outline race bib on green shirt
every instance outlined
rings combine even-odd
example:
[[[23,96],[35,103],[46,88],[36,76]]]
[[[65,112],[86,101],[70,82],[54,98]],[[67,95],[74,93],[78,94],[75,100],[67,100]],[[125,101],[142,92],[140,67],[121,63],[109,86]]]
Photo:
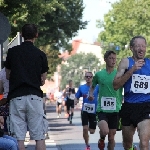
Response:
[[[101,109],[104,110],[116,110],[116,98],[112,97],[102,97],[101,100]]]

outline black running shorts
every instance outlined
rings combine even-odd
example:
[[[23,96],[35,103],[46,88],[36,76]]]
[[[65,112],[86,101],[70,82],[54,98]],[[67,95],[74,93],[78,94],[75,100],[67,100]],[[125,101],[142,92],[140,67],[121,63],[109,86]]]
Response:
[[[122,124],[123,126],[127,126],[134,125],[132,126],[137,127],[137,124],[145,119],[150,119],[150,102],[148,103],[149,102],[143,103],[129,103],[125,102],[125,104],[124,102],[120,111],[120,116],[122,119]]]
[[[119,114],[118,112],[111,113],[101,112],[96,113],[98,114],[98,117],[99,121],[105,120],[108,124],[109,129],[118,129]]]
[[[81,115],[82,113],[81,118],[82,116],[82,126],[89,125],[89,128],[92,129],[96,129],[97,122],[96,119],[96,114],[90,113],[85,112],[87,111],[82,111]]]
[[[62,105],[62,103],[57,102],[57,106]]]
[[[74,100],[67,99],[66,104],[68,112],[70,109],[71,108],[69,107],[74,108]]]

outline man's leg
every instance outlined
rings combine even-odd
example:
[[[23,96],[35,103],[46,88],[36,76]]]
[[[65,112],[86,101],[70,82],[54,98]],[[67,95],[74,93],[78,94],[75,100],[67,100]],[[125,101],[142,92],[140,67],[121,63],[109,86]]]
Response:
[[[72,100],[71,103],[71,120],[72,120],[74,113],[74,100]]]
[[[137,129],[140,141],[140,150],[148,150],[149,148],[150,133],[150,119],[146,119],[144,120],[139,123],[138,122]]]
[[[13,141],[14,141],[17,147],[18,147],[18,144],[17,139],[12,137],[12,136],[5,135],[2,137]]]
[[[58,103],[59,102],[56,102],[56,108],[57,118],[59,117],[58,106],[59,108]]]
[[[15,98],[10,101],[10,110],[9,108],[10,114],[10,130],[11,134],[17,138],[18,142],[18,144],[19,150],[25,150],[24,141],[26,132],[27,132],[26,116],[25,113],[26,107],[25,107],[26,105],[25,104],[27,99],[26,99],[27,97],[25,96],[23,97],[19,97]],[[43,103],[42,102],[41,107],[43,107]]]
[[[3,137],[5,138],[1,137],[0,138],[0,148],[1,150],[8,149],[14,150],[18,150],[18,148],[16,144],[13,140],[9,139],[9,137]]]
[[[59,109],[58,113],[59,111],[59,116],[61,116],[62,106],[61,102],[58,109]]]
[[[114,150],[115,144],[115,137],[116,131],[118,127],[119,119],[118,113],[112,113],[108,114],[107,118],[108,116],[108,126],[109,130],[108,137],[108,150]]]
[[[68,116],[67,112],[66,101],[65,100],[61,103],[63,104],[63,108],[65,115],[66,118]]]
[[[74,112],[74,108],[71,108],[71,120],[73,118]]]
[[[83,126],[83,137],[85,141],[86,146],[89,146],[89,137],[88,132],[89,128],[88,130],[88,125],[84,125],[86,126]]]
[[[44,150],[46,149],[45,142],[45,134],[47,133],[48,129],[48,122],[45,117],[46,117],[44,113],[43,112],[43,108],[41,106],[42,102],[42,98],[39,97],[35,95],[29,95],[28,98],[27,103],[28,111],[27,116],[29,131],[31,140],[35,140],[36,142],[36,150]]]
[[[96,118],[96,114],[92,114],[88,113],[89,126],[89,130],[90,134],[94,134],[96,129],[97,123]]]
[[[123,146],[125,150],[130,150],[132,148],[133,142],[133,136],[135,132],[136,128],[132,127],[134,126],[132,125],[128,126],[122,126],[122,130],[123,142]]]
[[[25,140],[18,140],[18,144],[19,150],[25,150],[24,141]]]
[[[68,120],[69,122],[70,116],[70,104],[67,100],[66,106],[67,108]]]
[[[98,126],[100,130],[99,132],[100,134],[100,138],[105,138],[106,136],[109,132],[109,130],[107,122],[105,120],[101,120],[100,122],[99,120]]]
[[[104,141],[106,136],[109,132],[108,124],[105,120],[101,120],[100,122],[99,120],[98,126],[100,130],[99,132],[100,134],[100,138],[98,142],[98,146],[100,150],[104,150],[105,145]]]
[[[109,129],[108,140],[108,150],[114,150],[115,144],[115,140],[114,140],[116,132],[116,129]]]
[[[84,111],[82,111],[81,116],[82,123],[83,129],[83,138],[85,142],[86,148],[87,149],[91,148],[90,147],[89,142],[89,137],[88,133],[89,129],[88,124],[89,120],[88,122],[89,118],[88,120],[88,113]]]
[[[45,140],[36,140],[36,150],[46,150]]]

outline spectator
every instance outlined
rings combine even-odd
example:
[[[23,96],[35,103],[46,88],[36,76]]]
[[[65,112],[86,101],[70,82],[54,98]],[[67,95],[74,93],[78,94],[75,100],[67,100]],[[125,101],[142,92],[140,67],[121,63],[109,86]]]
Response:
[[[3,127],[4,129],[3,124],[4,126],[4,121],[3,116],[0,116],[0,150],[19,150],[18,147],[17,140],[14,138],[10,136],[6,135],[4,135],[4,132]]]
[[[43,93],[39,86],[44,85],[48,69],[48,64],[47,59],[45,53],[33,45],[33,44],[38,36],[37,26],[33,24],[25,24],[22,28],[22,35],[24,38],[24,42],[20,45],[10,48],[7,55],[6,62],[6,76],[9,81],[9,93],[7,98],[10,102],[10,125],[11,133],[18,139],[19,150],[25,150],[24,142],[27,130],[27,125],[29,130],[30,138],[31,139],[36,141],[36,150],[46,150],[45,141],[45,135],[47,131],[48,127],[48,123],[45,116],[43,108]]]

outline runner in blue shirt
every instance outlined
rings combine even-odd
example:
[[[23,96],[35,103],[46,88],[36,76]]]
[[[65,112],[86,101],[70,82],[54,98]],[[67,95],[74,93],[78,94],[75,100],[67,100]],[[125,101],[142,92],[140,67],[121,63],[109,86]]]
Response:
[[[81,120],[82,118],[83,133],[83,137],[85,141],[86,147],[86,149],[84,150],[90,150],[89,139],[88,131],[91,133],[89,134],[94,134],[96,127],[97,124],[96,119],[96,113],[97,103],[99,88],[99,86],[97,85],[94,90],[94,99],[93,101],[89,101],[88,99],[89,91],[90,87],[92,84],[93,75],[92,72],[86,72],[85,76],[86,84],[82,85],[81,84],[76,94],[77,102],[79,102],[79,98],[82,97],[83,97],[82,111]]]

